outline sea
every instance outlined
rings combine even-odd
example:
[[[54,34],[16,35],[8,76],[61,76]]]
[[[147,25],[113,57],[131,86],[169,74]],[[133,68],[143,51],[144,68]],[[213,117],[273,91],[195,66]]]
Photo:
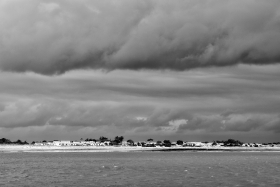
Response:
[[[0,186],[37,186],[63,187],[78,186],[94,186],[103,187],[116,186],[147,187],[151,186],[178,187],[184,186],[227,187],[259,187],[263,186],[280,187],[280,152],[205,152],[201,151],[163,152],[152,152],[147,152],[0,152]]]

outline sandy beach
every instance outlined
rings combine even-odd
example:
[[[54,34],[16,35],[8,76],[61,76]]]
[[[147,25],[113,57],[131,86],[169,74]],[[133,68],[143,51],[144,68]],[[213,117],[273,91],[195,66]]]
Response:
[[[145,151],[275,151],[280,152],[280,147],[205,147],[152,147],[142,147],[134,146],[136,147],[124,146],[70,146],[44,146],[22,145],[0,145],[0,152],[122,152]]]

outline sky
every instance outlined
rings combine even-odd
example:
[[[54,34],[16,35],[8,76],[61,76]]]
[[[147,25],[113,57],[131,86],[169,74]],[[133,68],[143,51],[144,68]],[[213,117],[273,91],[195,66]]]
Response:
[[[89,0],[70,1],[66,0],[0,0],[0,138],[4,137],[13,140],[52,140],[56,139],[75,140],[90,138],[124,136],[125,140],[132,139],[137,141],[152,138],[156,140],[212,141],[232,138],[247,142],[280,142],[280,1],[276,0],[265,1],[251,0],[206,0],[202,1],[192,0],[124,0],[120,1],[110,0],[105,1]]]

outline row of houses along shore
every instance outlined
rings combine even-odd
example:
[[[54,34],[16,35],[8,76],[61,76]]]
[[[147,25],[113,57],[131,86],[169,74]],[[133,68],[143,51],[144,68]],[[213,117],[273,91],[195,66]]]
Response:
[[[81,141],[59,140],[55,140],[53,141],[52,141],[33,142],[32,145],[37,146],[131,146],[152,147],[210,147],[229,146],[250,147],[280,147],[280,142],[276,143],[246,143],[234,144],[230,144],[223,142],[187,142],[179,141],[175,142],[147,141],[132,142],[130,141],[123,141],[117,144],[111,141]]]

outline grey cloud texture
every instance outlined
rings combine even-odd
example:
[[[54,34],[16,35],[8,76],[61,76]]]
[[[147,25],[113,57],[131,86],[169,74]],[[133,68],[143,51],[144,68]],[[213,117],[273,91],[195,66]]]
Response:
[[[248,113],[244,113],[240,114],[231,114],[227,117],[223,117],[223,115],[196,115],[191,118],[190,119],[187,124],[181,124],[177,132],[181,132],[185,130],[204,130],[208,132],[223,132],[227,131],[238,132],[246,132],[258,130],[265,131],[272,131],[279,134],[279,119],[280,121],[279,115],[275,114]]]
[[[280,130],[280,118],[279,114],[280,108],[280,65],[259,66],[239,65],[234,67],[216,68],[180,72],[168,71],[130,71],[118,70],[105,74],[101,71],[84,70],[74,71],[58,76],[45,76],[33,73],[19,73],[1,72],[0,77],[0,128],[2,135],[15,133],[19,133],[20,129],[29,136],[37,138],[37,132],[42,133],[42,137],[52,137],[59,132],[63,138],[69,138],[86,135],[90,138],[90,132],[96,137],[108,134],[112,136],[121,134],[128,138],[138,137],[139,141],[149,137],[170,138],[176,140],[179,136],[182,140],[190,136],[195,139],[202,140],[207,136],[209,141],[218,138],[241,137],[241,140],[258,140],[257,133],[262,135],[262,141],[278,141]]]
[[[0,5],[0,69],[4,71],[11,71],[20,72],[31,71],[43,74],[60,74],[73,69],[85,69],[89,68],[110,70],[119,69],[161,69],[184,70],[198,67],[225,66],[241,63],[252,64],[268,64],[280,62],[280,4],[279,0],[263,1],[247,0],[249,1],[233,0],[228,1],[220,0],[207,0],[203,1],[185,0],[170,1],[166,0],[146,0],[141,1],[131,0],[116,1],[112,0],[104,1],[87,0],[71,1],[64,0],[56,1],[30,0],[26,1],[18,0],[1,0]]]

